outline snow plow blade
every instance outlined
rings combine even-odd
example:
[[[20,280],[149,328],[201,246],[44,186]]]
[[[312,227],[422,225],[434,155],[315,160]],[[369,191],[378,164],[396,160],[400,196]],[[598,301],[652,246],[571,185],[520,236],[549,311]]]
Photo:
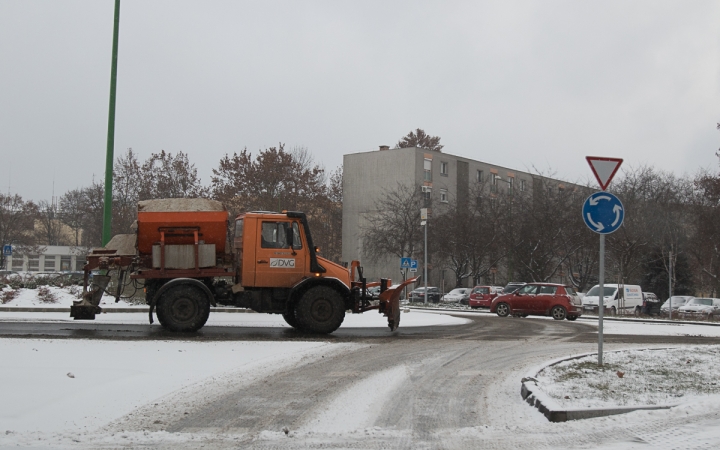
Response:
[[[414,277],[398,285],[391,286],[381,293],[379,297],[380,302],[379,311],[381,313],[388,317],[388,325],[391,331],[395,331],[398,329],[400,321],[400,297],[405,287],[418,281],[420,277]]]
[[[101,275],[94,275],[92,285],[92,290],[84,292],[82,300],[74,302],[71,308],[70,316],[75,320],[94,320],[96,314],[102,313],[102,309],[98,306],[101,300],[103,294],[111,279],[111,276]]]

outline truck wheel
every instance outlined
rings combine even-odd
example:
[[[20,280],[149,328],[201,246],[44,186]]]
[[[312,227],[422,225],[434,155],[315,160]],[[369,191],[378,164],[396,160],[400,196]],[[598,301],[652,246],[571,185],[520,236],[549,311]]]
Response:
[[[188,332],[192,332],[196,331],[204,326],[209,316],[210,308],[210,303],[204,292],[195,287],[187,285],[178,285],[163,293],[157,300],[157,317],[163,327],[171,331]]]
[[[287,324],[294,328],[299,329],[301,328],[297,320],[297,319],[294,306],[290,307],[292,308],[290,312],[288,312],[282,313],[282,315]]]
[[[308,290],[299,300],[296,309],[296,318],[298,323],[302,329],[312,332],[323,333],[331,333],[340,327],[344,319],[345,313],[345,306],[341,295],[335,290],[326,286],[318,286]]]

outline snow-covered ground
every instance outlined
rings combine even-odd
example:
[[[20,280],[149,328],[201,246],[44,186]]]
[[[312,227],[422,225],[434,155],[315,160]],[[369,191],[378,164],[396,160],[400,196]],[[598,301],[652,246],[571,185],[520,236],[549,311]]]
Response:
[[[204,437],[190,433],[143,432],[107,433],[102,426],[154,402],[186,401],[188,392],[201,392],[209,397],[223,394],[216,388],[238,380],[254,381],[337,352],[348,352],[365,347],[361,344],[310,342],[199,342],[173,341],[113,341],[28,339],[0,339],[0,448],[20,446],[42,448],[118,446],[122,448],[176,442],[186,445],[194,439],[203,442]],[[720,395],[716,391],[720,377],[720,346],[696,346],[668,350],[604,352],[608,370],[589,381],[581,378],[588,365],[562,371],[563,363],[555,367],[561,371],[552,376],[549,370],[538,378],[544,390],[560,404],[581,407],[622,403],[680,403],[670,410],[645,411],[553,425],[519,398],[519,381],[538,360],[533,360],[497,376],[486,398],[495,413],[487,425],[446,431],[451,435],[496,447],[522,447],[521,442],[552,443],[556,436],[591,436],[570,446],[564,440],[551,448],[592,447],[594,436],[618,435],[621,439],[605,446],[611,448],[720,448]],[[349,414],[362,425],[363,418],[371,417],[371,407],[390,395],[396,383],[407,382],[409,376],[402,367],[371,375],[346,392],[340,392],[332,405],[308,425],[312,433],[342,432]],[[605,334],[631,334],[720,336],[720,327],[685,324],[646,324],[605,321]],[[287,326],[280,316],[270,314],[212,313],[208,325],[283,327]],[[415,310],[402,314],[402,326],[459,325],[467,320],[436,313]],[[71,320],[66,313],[0,312],[0,327],[3,320],[54,321]],[[343,327],[387,327],[383,317],[375,313],[347,316]],[[99,315],[96,320],[109,323],[147,323],[146,313],[110,313]],[[45,306],[31,293],[23,292],[7,306]],[[74,298],[59,291],[57,306],[69,306]],[[596,391],[614,394],[605,398],[590,391],[590,383],[597,385]],[[297,438],[313,436],[310,431],[296,430]],[[370,429],[370,434],[392,433],[396,431]],[[638,436],[640,440],[622,440],[629,435]],[[686,384],[697,390],[682,392]],[[103,300],[114,306],[114,298]],[[285,434],[274,431],[281,440]],[[675,371],[662,372],[671,366]]]

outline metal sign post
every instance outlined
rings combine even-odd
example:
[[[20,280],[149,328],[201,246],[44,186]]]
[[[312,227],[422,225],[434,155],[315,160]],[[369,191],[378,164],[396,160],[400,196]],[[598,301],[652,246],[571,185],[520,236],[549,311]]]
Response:
[[[424,285],[424,303],[427,304],[427,299],[428,295],[427,288],[427,234],[428,212],[427,208],[421,208],[421,225],[424,226],[424,273],[423,277]]]
[[[622,204],[616,196],[604,191],[609,185],[623,160],[618,158],[591,157],[586,158],[602,190],[588,197],[583,205],[582,214],[585,224],[594,232],[600,234],[599,265],[598,328],[598,365],[603,365],[603,327],[604,305],[604,279],[605,235],[614,232],[621,226],[624,219],[624,209]]]

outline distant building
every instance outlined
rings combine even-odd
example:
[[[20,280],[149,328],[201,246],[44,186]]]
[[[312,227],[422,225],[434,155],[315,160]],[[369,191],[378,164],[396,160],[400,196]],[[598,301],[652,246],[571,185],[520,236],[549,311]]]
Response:
[[[379,150],[344,155],[343,169],[342,261],[360,260],[365,269],[364,274],[368,280],[375,280],[381,277],[391,277],[394,282],[401,279],[400,260],[394,256],[385,261],[370,262],[363,254],[361,231],[368,223],[368,218],[375,213],[376,203],[386,191],[393,191],[399,184],[421,186],[427,201],[431,200],[432,208],[437,208],[454,200],[459,206],[483,199],[470,197],[476,196],[479,189],[483,189],[483,196],[491,200],[496,196],[509,193],[531,191],[539,181],[551,181],[553,186],[564,189],[565,184],[575,189],[575,185],[537,175],[445,153],[419,148],[401,148],[391,149],[387,146],[381,146]],[[441,272],[434,268],[428,274],[428,285],[441,286]],[[419,261],[419,275],[422,270],[422,257],[416,257]]]
[[[85,264],[85,256],[87,253],[87,249],[82,247],[66,246],[41,246],[37,248],[39,250],[32,250],[28,247],[17,247],[13,246],[13,253],[9,256],[5,256],[5,270],[20,272],[59,272],[82,271]]]

